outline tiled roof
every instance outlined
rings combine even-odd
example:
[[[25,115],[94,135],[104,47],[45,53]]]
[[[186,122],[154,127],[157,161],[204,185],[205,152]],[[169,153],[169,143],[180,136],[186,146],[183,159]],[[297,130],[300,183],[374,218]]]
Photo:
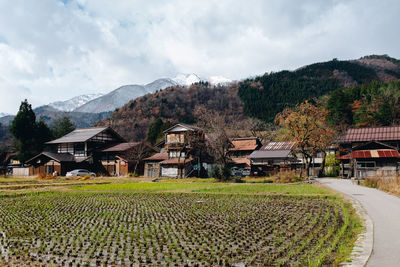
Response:
[[[381,141],[400,140],[400,126],[394,126],[392,127],[385,127],[363,128],[354,128],[348,129],[344,137],[340,141],[345,143],[354,142],[377,141]]]
[[[160,161],[168,159],[168,153],[157,153],[155,154],[150,157],[143,159],[146,161]]]
[[[295,146],[295,142],[269,142],[262,146],[263,147],[259,150],[292,150]]]
[[[166,133],[172,131],[174,128],[179,127],[179,126],[191,131],[203,131],[202,129],[196,126],[191,125],[183,123],[178,123],[164,131],[164,133]]]
[[[252,150],[256,149],[258,145],[257,138],[239,138],[237,139],[232,139],[232,141],[231,141],[234,147],[229,149],[229,150],[234,151],[239,151],[244,150],[242,151]]]

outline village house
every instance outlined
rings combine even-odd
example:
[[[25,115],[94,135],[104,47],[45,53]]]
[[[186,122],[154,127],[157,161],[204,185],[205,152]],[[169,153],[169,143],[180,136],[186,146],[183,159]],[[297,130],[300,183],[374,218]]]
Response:
[[[66,135],[58,139],[46,143],[47,147],[46,150],[30,159],[25,163],[29,165],[29,175],[35,175],[42,174],[47,175],[55,173],[60,175],[64,175],[69,171],[76,169],[87,169],[101,175],[127,175],[134,167],[140,167],[133,155],[129,156],[131,151],[136,149],[139,143],[128,143],[117,133],[111,127],[95,127],[91,128],[77,129]],[[155,152],[154,148],[145,145],[145,151],[147,156]]]
[[[272,175],[277,173],[281,171],[296,169],[300,163],[300,162],[293,153],[295,146],[295,142],[268,142],[262,146],[259,150],[256,150],[247,157],[250,159],[251,167],[251,173],[254,175]]]
[[[198,176],[201,171],[209,168],[209,165],[202,161],[201,153],[205,153],[198,146],[205,142],[205,136],[203,130],[198,127],[181,123],[179,123],[164,131],[165,139],[165,143],[160,152],[150,157],[145,159],[145,176],[152,177],[171,177],[182,178],[190,176]]]
[[[400,162],[400,156],[399,152],[400,144],[400,126],[394,126],[392,127],[356,128],[348,129],[344,136],[339,141],[339,157],[341,169],[341,175],[346,178],[353,177],[362,179],[369,177],[395,176],[399,172]]]
[[[252,152],[259,149],[262,145],[260,140],[256,137],[248,137],[246,138],[234,138],[231,140],[232,146],[229,150],[229,155],[232,161],[231,168],[232,166],[232,172],[235,176],[236,172],[241,175],[245,174],[250,173],[251,165],[250,159],[248,158]]]

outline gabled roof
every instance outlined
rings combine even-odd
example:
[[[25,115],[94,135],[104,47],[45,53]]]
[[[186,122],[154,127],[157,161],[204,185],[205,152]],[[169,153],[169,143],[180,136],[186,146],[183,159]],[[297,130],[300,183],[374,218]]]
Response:
[[[249,137],[251,138],[235,138],[231,140],[233,147],[228,150],[232,151],[241,151],[256,150],[259,145],[259,143],[258,138],[254,137]]]
[[[164,133],[171,132],[173,132],[173,129],[176,128],[180,127],[185,129],[189,131],[204,131],[200,128],[192,125],[182,123],[178,123],[164,131]],[[180,129],[179,131],[181,131]]]
[[[253,151],[248,157],[250,159],[278,159],[295,158],[290,154],[291,152],[291,150],[255,150],[257,151]]]
[[[337,159],[343,159],[341,160],[347,159],[351,159],[351,158],[355,159],[359,159],[364,158],[362,159],[369,158],[400,158],[400,154],[397,150],[387,149],[384,149],[380,150],[366,150],[354,151],[349,154],[341,156]]]
[[[291,150],[295,148],[296,143],[294,142],[270,142],[265,144],[259,149],[262,150]]]
[[[157,153],[155,154],[150,157],[144,159],[144,161],[160,161],[167,160],[168,158],[168,153]]]
[[[43,152],[39,154],[28,160],[26,163],[33,162],[33,161],[41,156],[44,156],[49,158],[58,162],[73,162],[75,161],[75,157],[71,154],[67,153],[61,153],[47,152]]]
[[[112,135],[118,140],[124,142],[125,140],[117,133],[111,128],[109,127],[94,127],[90,128],[85,128],[77,129],[66,135],[60,138],[51,141],[46,143],[47,144],[53,144],[70,143],[74,143],[85,142],[99,134],[103,132],[107,131]]]
[[[389,141],[400,140],[400,126],[393,126],[391,127],[384,127],[362,128],[354,128],[348,129],[346,133],[340,142],[345,143],[355,142],[378,141]]]
[[[125,143],[121,143],[114,145],[112,145],[106,148],[101,150],[101,152],[120,152],[125,151],[140,144],[142,142],[123,142]]]

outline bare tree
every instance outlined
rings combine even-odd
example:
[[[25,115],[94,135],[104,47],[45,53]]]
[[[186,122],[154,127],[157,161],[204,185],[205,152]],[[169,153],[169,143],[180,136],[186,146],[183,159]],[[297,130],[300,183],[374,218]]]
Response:
[[[138,166],[142,163],[144,159],[150,156],[154,150],[147,142],[143,141],[135,143],[131,143],[131,147],[121,154],[120,156],[125,159],[134,163],[134,166],[133,173],[137,173]]]
[[[230,175],[229,164],[231,160],[229,153],[229,149],[233,146],[231,142],[227,133],[228,123],[226,116],[205,110],[204,109],[201,111],[199,111],[199,124],[204,128],[206,136],[207,142],[207,146],[209,153],[213,156],[214,160],[219,166],[219,178],[225,180],[229,179]]]

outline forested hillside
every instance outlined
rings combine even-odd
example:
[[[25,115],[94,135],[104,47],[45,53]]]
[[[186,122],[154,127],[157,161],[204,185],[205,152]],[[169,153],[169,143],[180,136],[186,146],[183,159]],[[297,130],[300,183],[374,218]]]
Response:
[[[341,124],[358,126],[375,125],[384,125],[395,123],[397,117],[393,110],[393,106],[379,105],[375,104],[373,109],[368,106],[372,103],[386,103],[380,95],[382,90],[388,95],[386,88],[392,88],[390,98],[398,89],[398,83],[389,83],[400,78],[400,65],[398,60],[385,55],[381,56],[373,55],[350,61],[340,61],[335,59],[331,61],[309,65],[293,71],[283,71],[275,73],[267,73],[261,76],[225,86],[212,86],[206,82],[200,82],[189,87],[175,86],[133,100],[123,107],[113,113],[109,119],[100,121],[97,125],[110,125],[129,140],[137,140],[146,138],[149,126],[158,119],[172,123],[178,122],[195,123],[198,117],[198,112],[201,108],[213,113],[226,114],[229,121],[235,124],[233,128],[248,127],[249,123],[243,123],[252,117],[266,122],[272,122],[277,114],[287,107],[293,106],[308,99],[325,96],[328,100],[333,95],[332,99],[326,102],[330,111],[330,123],[335,124]],[[391,110],[391,116],[387,117],[388,110]],[[357,107],[357,112],[352,108]]]
[[[123,107],[111,115],[110,119],[100,121],[97,125],[110,125],[122,135],[129,140],[138,140],[146,138],[149,126],[156,120],[160,118],[171,123],[182,122],[191,124],[195,123],[199,112],[205,109],[209,112],[214,112],[225,114],[228,120],[236,121],[245,120],[246,116],[243,113],[242,103],[237,92],[237,84],[234,83],[228,86],[213,86],[206,82],[199,82],[188,87],[176,86],[165,89],[152,94],[148,94],[131,101]]]

